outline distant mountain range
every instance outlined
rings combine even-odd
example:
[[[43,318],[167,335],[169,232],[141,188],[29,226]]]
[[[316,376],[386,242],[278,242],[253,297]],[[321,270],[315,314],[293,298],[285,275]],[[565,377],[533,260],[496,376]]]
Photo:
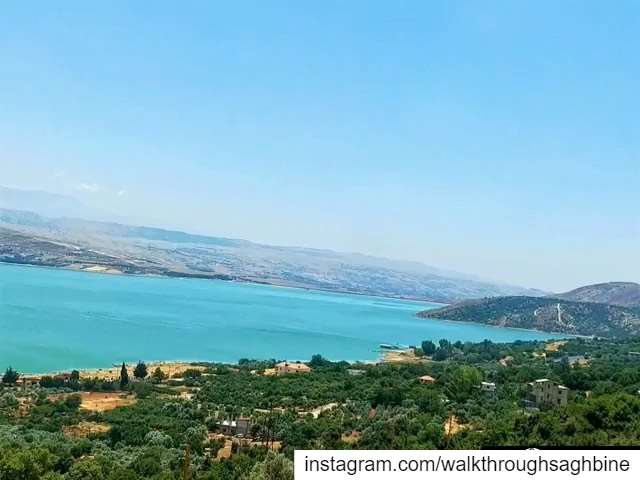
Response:
[[[608,337],[618,337],[632,335],[640,335],[640,307],[635,296],[640,289],[640,285],[632,283],[614,282],[587,286],[562,294],[544,297],[516,296],[495,297],[464,301],[439,309],[420,312],[419,317],[482,323],[498,326],[530,329],[581,335]]]
[[[185,232],[83,219],[83,215],[92,216],[97,214],[71,198],[39,192],[26,192],[3,188],[0,192],[0,261],[51,266],[97,272],[143,274],[211,278],[255,282],[315,289],[425,300],[447,303],[465,299],[506,295],[545,295],[541,291],[491,282],[467,275],[438,269],[417,262],[399,261],[353,253],[344,253],[319,249],[263,245],[244,240],[190,234]]]
[[[0,186],[0,208],[11,210],[19,210],[37,213],[44,216],[57,217],[80,218],[86,218],[96,220],[115,220],[116,216],[88,206],[84,204],[75,198],[65,195],[51,193],[43,191],[31,191],[15,189]]]

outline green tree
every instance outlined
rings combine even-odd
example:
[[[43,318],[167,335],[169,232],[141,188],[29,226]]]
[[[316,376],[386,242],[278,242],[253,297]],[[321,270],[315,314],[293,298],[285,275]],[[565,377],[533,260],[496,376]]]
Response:
[[[147,374],[148,376],[148,371],[147,367],[145,363],[141,361],[140,360],[134,369],[133,373],[135,378],[142,379],[146,378]]]
[[[134,471],[144,478],[149,478],[160,473],[162,469],[161,460],[161,450],[157,447],[151,447],[142,452],[134,461],[132,465]]]
[[[427,340],[422,342],[421,346],[422,350],[425,355],[429,356],[433,355],[436,351],[436,346],[434,342],[430,340]]]
[[[10,366],[10,367],[6,369],[5,373],[2,378],[2,383],[7,384],[15,384],[18,380],[20,376],[20,374],[16,371]]]
[[[183,378],[190,379],[194,379],[198,378],[202,376],[202,371],[199,370],[194,368],[190,368],[185,370],[182,374]]]
[[[20,448],[12,447],[10,448],[0,448],[0,480],[13,480],[17,479],[24,480],[40,480],[48,471],[52,470],[56,459],[50,452],[42,448]]]
[[[432,356],[432,360],[437,361],[443,361],[448,359],[450,355],[450,353],[448,349],[444,348],[438,348]]]
[[[330,364],[331,363],[319,354],[314,354],[311,359],[311,360],[308,365],[313,368],[317,368],[326,366]]]
[[[242,479],[251,480],[294,480],[294,473],[293,462],[283,455],[269,452],[263,462],[257,463],[251,471],[249,475],[245,475]]]
[[[120,389],[124,389],[128,386],[129,382],[129,377],[127,369],[125,364],[124,361],[121,368],[120,379]]]
[[[116,466],[111,472],[107,478],[107,480],[140,480],[141,478],[136,472],[128,468],[120,466]]]
[[[160,431],[152,430],[147,433],[144,438],[145,443],[150,446],[158,446],[171,447],[173,443],[172,438],[168,435]]]
[[[167,378],[167,376],[162,370],[160,367],[156,367],[156,368],[151,375],[151,378],[154,383],[160,383]]]
[[[105,477],[101,466],[95,459],[90,458],[79,461],[73,464],[68,473],[69,480],[103,480]]]
[[[203,452],[204,444],[206,440],[207,436],[207,430],[205,426],[201,425],[197,427],[191,427],[187,428],[184,434],[184,441],[190,448],[194,452],[200,454]]]
[[[482,382],[482,372],[478,369],[472,366],[466,365],[461,365],[448,374],[448,378],[445,387],[448,398],[455,402],[460,402],[464,401],[471,396],[474,390]]]

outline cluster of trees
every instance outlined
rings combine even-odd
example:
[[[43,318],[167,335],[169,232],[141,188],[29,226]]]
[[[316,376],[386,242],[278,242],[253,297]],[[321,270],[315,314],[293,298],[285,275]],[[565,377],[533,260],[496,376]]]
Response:
[[[116,389],[116,384],[113,382],[94,379],[81,379],[79,370],[72,370],[68,378],[63,375],[46,375],[41,377],[39,383],[42,388],[65,388],[73,390],[104,390],[111,391]],[[9,385],[15,385],[19,381],[21,374],[10,366],[6,370],[2,378],[2,384]],[[117,385],[122,390],[126,390],[130,385],[130,380],[128,370],[124,362],[121,368],[120,375]],[[148,377],[148,368],[144,361],[140,361],[134,368],[133,373],[134,377],[138,380],[142,380]],[[149,378],[155,383],[159,383],[166,379],[166,375],[158,366]]]
[[[115,387],[139,391],[137,404],[107,412],[81,411],[79,395],[70,395],[48,399],[50,387],[28,390],[11,388],[16,376],[13,368],[0,389],[0,480],[18,478],[127,480],[183,478],[187,446],[189,453],[188,469],[191,480],[292,478],[291,461],[294,449],[406,449],[556,446],[637,445],[640,441],[640,361],[627,353],[640,350],[640,340],[570,340],[557,352],[546,351],[542,342],[491,343],[422,342],[422,351],[434,360],[439,351],[447,358],[410,364],[353,364],[331,361],[317,354],[311,359],[312,373],[271,377],[258,374],[276,361],[242,360],[238,365],[208,364],[206,376],[196,369],[186,375],[196,397],[191,400],[182,398],[167,384],[158,385],[163,372],[149,371],[142,361],[132,371],[136,382],[130,380],[125,367]],[[208,433],[215,430],[220,421],[244,416],[252,417],[251,437],[268,443],[278,439],[282,444],[281,455],[268,452],[266,448],[243,448],[226,461],[213,460],[221,442],[209,440]],[[550,378],[571,388],[568,406],[525,412],[522,402],[528,382],[543,377]],[[62,434],[65,428],[82,422],[93,422],[109,426],[106,431],[83,438],[70,438]],[[571,365],[569,355],[580,355],[588,359],[588,366]],[[496,383],[496,392],[484,392],[478,387],[483,380]],[[22,410],[18,395],[30,395],[28,411]],[[319,416],[310,413],[318,406],[333,405]],[[435,383],[423,384],[418,379],[425,374],[435,378]],[[71,383],[54,388],[73,392]],[[506,366],[497,360],[510,358]],[[88,386],[82,378],[81,388]]]
[[[20,374],[10,366],[6,370],[2,378],[2,383],[5,384],[10,384],[8,385],[15,384],[19,380]]]
[[[432,361],[444,361],[449,359],[456,358],[463,360],[467,363],[477,363],[483,361],[497,360],[506,356],[523,347],[526,349],[529,345],[529,342],[516,342],[512,344],[500,344],[494,343],[489,340],[477,343],[468,342],[464,343],[460,341],[453,343],[446,339],[440,339],[437,345],[431,340],[422,341],[421,348],[417,349],[418,354],[430,357]]]

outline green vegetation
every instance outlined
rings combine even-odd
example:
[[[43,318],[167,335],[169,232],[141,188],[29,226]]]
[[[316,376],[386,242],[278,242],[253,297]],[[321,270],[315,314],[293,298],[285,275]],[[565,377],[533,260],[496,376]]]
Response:
[[[159,368],[161,367],[157,367],[151,375],[151,380],[155,383],[159,383],[166,379],[167,375]]]
[[[10,366],[11,367],[8,367],[4,374],[2,378],[2,383],[5,384],[13,384],[17,382],[19,378],[19,374]]]
[[[424,342],[422,349],[429,356],[403,364],[352,364],[330,361],[316,354],[310,362],[312,373],[276,376],[264,375],[276,362],[242,359],[237,365],[197,364],[178,379],[168,379],[159,368],[144,380],[137,376],[123,384],[124,393],[137,401],[109,410],[85,409],[85,392],[107,392],[118,397],[121,381],[100,381],[77,378],[44,377],[38,387],[5,382],[0,389],[0,480],[27,479],[165,480],[187,478],[194,480],[239,479],[292,479],[292,455],[295,449],[380,449],[487,448],[493,446],[569,446],[638,445],[640,441],[640,357],[640,339],[610,340],[573,339],[552,348],[541,342],[492,343]],[[545,377],[571,388],[567,406],[524,408],[528,382]],[[235,438],[227,455],[220,455],[233,432],[223,432],[222,421],[249,419],[245,444]],[[496,389],[482,390],[480,383],[494,384]],[[423,376],[431,376],[435,381],[421,382]]]
[[[138,379],[142,379],[146,378],[148,374],[148,370],[146,365],[144,362],[140,361],[136,366],[133,371],[134,377]]]
[[[598,303],[578,302],[546,297],[509,296],[487,298],[462,302],[438,309],[419,312],[417,316],[425,318],[445,319],[455,321],[474,322],[499,326],[521,328],[578,335],[614,338],[618,337],[623,338],[632,335],[640,335],[640,307],[625,307]]]
[[[429,356],[434,354],[435,353],[437,348],[434,342],[429,340],[422,342],[421,347],[422,353]]]
[[[120,389],[124,389],[128,386],[129,382],[129,378],[128,371],[124,362],[123,363],[121,368],[120,379]]]

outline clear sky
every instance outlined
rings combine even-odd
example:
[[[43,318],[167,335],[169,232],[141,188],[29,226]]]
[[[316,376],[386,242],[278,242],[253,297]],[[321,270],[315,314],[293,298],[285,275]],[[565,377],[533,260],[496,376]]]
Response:
[[[101,2],[4,2],[0,16],[0,185],[70,194],[141,223],[278,244],[313,246],[415,260],[507,282],[558,291],[593,282],[640,278],[640,1],[537,1],[273,1]]]

